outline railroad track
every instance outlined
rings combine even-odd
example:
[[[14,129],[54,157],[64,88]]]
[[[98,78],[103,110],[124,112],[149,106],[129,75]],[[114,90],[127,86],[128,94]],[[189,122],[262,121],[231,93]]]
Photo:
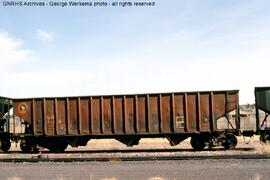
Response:
[[[238,160],[245,159],[270,159],[270,154],[257,155],[251,154],[249,155],[215,155],[187,156],[142,156],[120,157],[103,157],[81,158],[51,158],[47,156],[47,157],[43,155],[43,156],[28,158],[0,158],[0,162],[11,162],[15,163],[32,162],[30,163],[39,162],[107,162],[128,161],[166,161],[175,160],[173,161],[180,160],[214,160],[235,159],[240,159]]]
[[[198,155],[195,150],[191,149],[171,149],[118,149],[96,150],[83,150],[75,151],[71,150],[60,153],[53,153],[49,151],[41,151],[38,155],[37,153],[29,154],[23,153],[20,151],[11,151],[7,153],[12,157],[3,158],[5,157],[0,158],[0,162],[13,162],[17,163],[22,162],[94,162],[101,161],[99,162],[118,161],[152,161],[175,160],[196,160],[219,159],[270,159],[270,154],[257,155],[255,154],[237,154],[223,155],[224,148],[205,149],[199,152],[217,152],[220,154],[210,155]],[[233,151],[243,151],[247,152],[256,149],[252,147],[244,148],[237,148]],[[100,156],[98,157],[78,157],[78,154],[82,155],[82,156],[90,154],[100,154]],[[172,153],[175,152],[181,154],[166,154],[168,155],[157,154],[153,155],[153,153]],[[180,152],[194,152],[194,155],[184,155]],[[118,154],[116,158],[113,154],[118,153],[126,154],[127,156],[123,157]],[[111,154],[105,157],[101,154]],[[139,153],[146,153],[142,154]]]
[[[61,153],[62,154],[74,154],[78,153],[85,154],[98,153],[96,154],[111,153],[150,153],[155,152],[159,153],[164,152],[200,152],[193,149],[180,149],[170,148],[172,149],[167,148],[165,149],[115,149],[97,150],[67,150]],[[213,148],[211,149],[205,149],[201,150],[201,152],[205,152],[208,151],[213,152],[224,151],[224,148]],[[254,147],[246,147],[244,148],[237,148],[233,150],[235,151],[249,151],[257,149]],[[19,154],[17,153],[26,154],[21,152],[23,151],[10,151],[8,152],[0,152],[0,154]],[[47,151],[42,151],[42,153],[50,154],[54,154],[53,152]]]

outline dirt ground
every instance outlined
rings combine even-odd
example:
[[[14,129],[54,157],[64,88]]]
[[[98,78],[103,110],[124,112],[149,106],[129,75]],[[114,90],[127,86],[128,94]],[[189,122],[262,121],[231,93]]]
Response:
[[[139,179],[148,180],[163,180],[186,179],[200,180],[203,179],[226,179],[267,180],[270,176],[270,159],[264,160],[205,160],[161,161],[126,162],[98,162],[76,163],[0,163],[0,180],[21,180],[40,179],[38,180],[48,179],[65,180],[65,179],[72,180],[83,179],[92,180],[141,180]]]

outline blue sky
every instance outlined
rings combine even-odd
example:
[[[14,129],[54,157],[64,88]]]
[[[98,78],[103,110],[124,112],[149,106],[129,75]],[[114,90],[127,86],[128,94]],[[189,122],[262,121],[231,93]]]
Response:
[[[270,44],[270,0],[228,0],[224,1],[210,0],[186,0],[156,0],[156,7],[101,7],[97,8],[85,7],[45,7],[4,7],[0,4],[0,62],[1,82],[0,95],[14,97],[51,96],[87,95],[98,94],[133,93],[153,92],[240,89],[240,103],[254,103],[253,90],[254,86],[269,86]]]

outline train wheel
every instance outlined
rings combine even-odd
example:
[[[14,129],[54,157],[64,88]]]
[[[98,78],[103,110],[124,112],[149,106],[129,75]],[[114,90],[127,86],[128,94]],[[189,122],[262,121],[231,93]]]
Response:
[[[232,134],[228,134],[225,136],[224,143],[223,141],[222,145],[226,150],[230,150],[235,149],[235,148],[237,144],[237,138]]]
[[[260,141],[264,143],[265,143],[264,140],[264,135],[262,133],[260,136]]]
[[[10,140],[7,138],[3,138],[5,139],[0,139],[0,150],[6,152],[10,149],[11,145]]]
[[[59,153],[64,152],[68,145],[67,143],[58,143],[60,144],[55,144],[55,145],[49,148],[48,149],[52,152]]]
[[[28,143],[30,142],[24,139],[22,139],[20,143],[20,147],[21,149],[24,153],[28,153],[37,152],[37,146],[34,144]]]
[[[261,141],[266,144],[269,145],[270,143],[270,135],[266,134],[261,134],[260,137],[260,141]]]
[[[27,144],[22,144],[21,142],[20,146],[21,150],[25,153],[31,153],[32,148],[31,147],[26,145]]]
[[[192,149],[199,151],[203,150],[206,145],[206,141],[204,137],[199,135],[194,136],[192,137],[190,142],[192,147],[194,148]]]

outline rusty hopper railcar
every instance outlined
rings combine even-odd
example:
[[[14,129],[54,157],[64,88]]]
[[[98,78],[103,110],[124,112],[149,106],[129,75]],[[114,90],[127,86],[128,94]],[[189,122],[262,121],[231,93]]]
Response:
[[[163,137],[168,139],[171,145],[176,145],[190,136],[193,149],[200,150],[206,146],[223,145],[227,150],[236,146],[236,139],[234,135],[238,134],[240,124],[238,115],[234,116],[235,118],[233,123],[228,120],[228,128],[218,129],[217,122],[222,118],[226,118],[228,113],[234,111],[237,115],[239,111],[238,105],[239,103],[238,90],[230,90],[228,91],[181,92],[169,93],[143,94],[123,95],[90,96],[72,97],[51,97],[41,98],[13,99],[14,117],[19,117],[20,121],[25,125],[25,133],[16,135],[21,138],[21,149],[26,152],[34,151],[37,146],[41,146],[57,152],[64,151],[68,144],[75,147],[86,145],[90,139],[98,138],[113,138],[129,146],[137,145],[140,139],[147,137],[153,138],[158,137]]]

